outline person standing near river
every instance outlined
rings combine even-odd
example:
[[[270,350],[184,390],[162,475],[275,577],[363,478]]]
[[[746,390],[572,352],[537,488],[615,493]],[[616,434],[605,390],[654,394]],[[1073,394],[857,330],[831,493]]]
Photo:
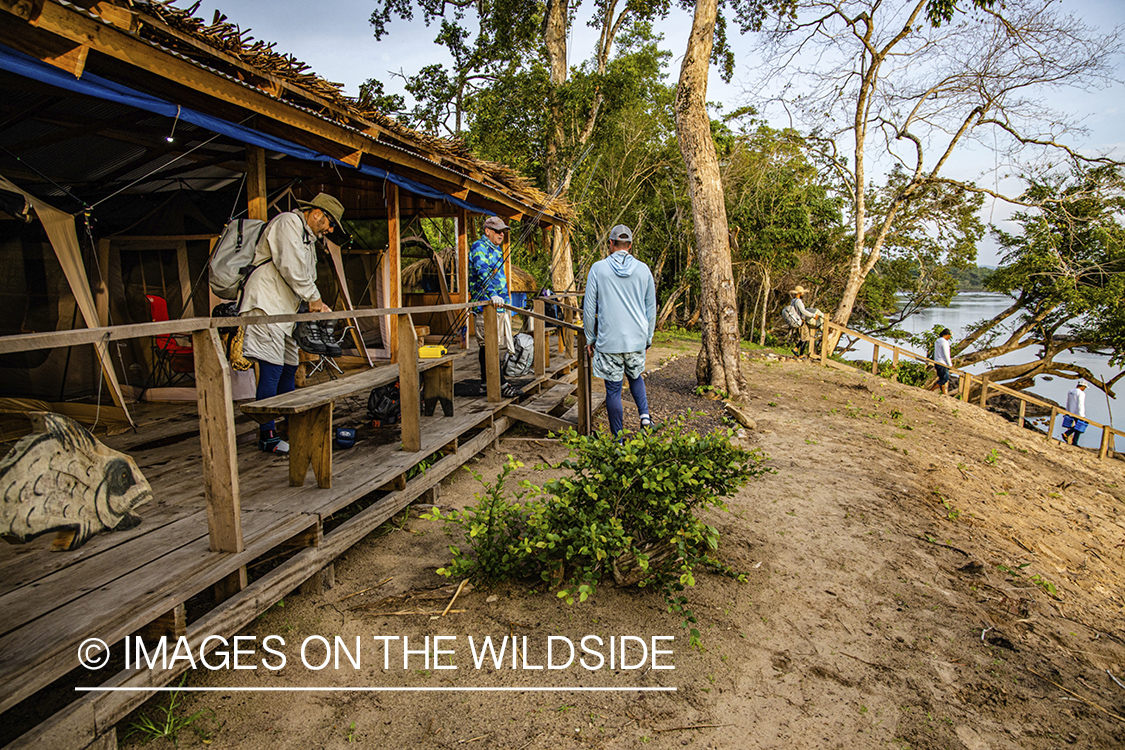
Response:
[[[929,390],[933,390],[940,386],[942,393],[948,396],[948,384],[950,380],[950,371],[953,366],[951,358],[950,340],[952,335],[948,328],[944,328],[935,342],[932,359],[934,360],[938,378]]]
[[[1081,417],[1085,417],[1085,392],[1087,385],[1085,380],[1080,379],[1074,388],[1067,393],[1066,410]],[[1065,430],[1062,436],[1063,442],[1077,446],[1079,438],[1089,424],[1083,420],[1066,415],[1063,419],[1063,426]]]

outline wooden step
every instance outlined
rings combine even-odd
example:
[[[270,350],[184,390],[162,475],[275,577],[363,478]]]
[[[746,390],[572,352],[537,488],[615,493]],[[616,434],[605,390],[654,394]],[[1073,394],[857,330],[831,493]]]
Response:
[[[563,402],[567,396],[575,392],[578,387],[574,384],[555,384],[528,403],[523,404],[526,408],[543,413],[549,413]]]

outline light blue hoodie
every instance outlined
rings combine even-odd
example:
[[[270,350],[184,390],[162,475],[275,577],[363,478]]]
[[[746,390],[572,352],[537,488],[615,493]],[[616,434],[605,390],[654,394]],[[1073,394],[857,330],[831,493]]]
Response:
[[[592,266],[588,276],[583,308],[585,332],[588,343],[596,340],[595,348],[604,353],[642,352],[651,344],[656,320],[656,298],[653,276],[647,265],[623,250],[616,252]]]

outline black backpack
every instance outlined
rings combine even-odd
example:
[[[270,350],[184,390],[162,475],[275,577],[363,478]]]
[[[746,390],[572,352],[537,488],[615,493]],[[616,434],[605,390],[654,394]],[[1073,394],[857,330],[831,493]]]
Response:
[[[372,426],[377,427],[391,425],[399,423],[401,419],[401,407],[399,385],[396,381],[395,383],[377,387],[370,392],[367,405],[368,418],[372,421]]]

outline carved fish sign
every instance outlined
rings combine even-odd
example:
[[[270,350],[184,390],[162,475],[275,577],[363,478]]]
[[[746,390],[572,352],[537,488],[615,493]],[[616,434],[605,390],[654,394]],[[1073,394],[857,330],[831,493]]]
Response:
[[[107,530],[133,528],[141,522],[141,518],[132,513],[133,509],[152,498],[152,490],[131,457],[104,446],[79,424],[65,416],[46,412],[35,412],[30,415],[35,432],[21,439],[0,463],[0,536],[10,543],[22,543],[42,534],[57,531],[54,548],[72,550],[79,548],[95,534]]]

